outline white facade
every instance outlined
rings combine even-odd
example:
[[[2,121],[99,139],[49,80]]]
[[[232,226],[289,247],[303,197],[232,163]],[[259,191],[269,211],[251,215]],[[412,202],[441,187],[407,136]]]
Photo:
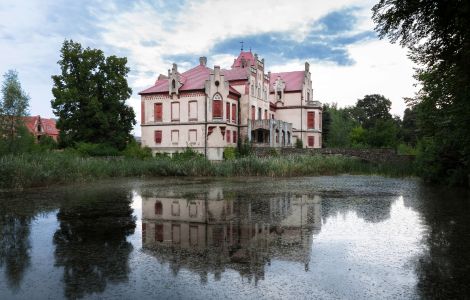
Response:
[[[141,92],[142,113],[141,117],[142,135],[142,145],[150,147],[154,153],[161,152],[171,153],[184,151],[188,147],[205,154],[209,160],[223,160],[223,150],[227,147],[236,147],[237,143],[247,140],[252,142],[254,146],[292,147],[297,139],[301,139],[304,147],[317,148],[321,147],[321,102],[312,101],[312,86],[308,63],[303,71],[280,73],[273,74],[264,72],[264,62],[250,52],[241,52],[230,70],[222,70],[216,65],[213,70],[206,66],[206,58],[202,57],[198,66],[180,74],[175,63],[167,76],[160,75],[155,85]]]

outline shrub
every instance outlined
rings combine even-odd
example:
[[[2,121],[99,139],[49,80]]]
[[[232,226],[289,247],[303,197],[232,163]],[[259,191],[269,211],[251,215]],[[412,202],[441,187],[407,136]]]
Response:
[[[242,142],[244,143],[240,143],[240,146],[238,150],[238,157],[244,157],[252,155],[252,146],[250,140],[249,142],[247,138]]]
[[[150,148],[148,147],[141,147],[133,138],[127,145],[125,149],[124,149],[122,153],[125,157],[132,158],[145,159],[150,158],[152,157],[152,153]]]
[[[412,148],[414,147],[402,143],[397,146],[397,154],[402,155],[416,155],[417,153],[417,152],[416,148]]]
[[[223,156],[225,160],[232,160],[236,158],[237,154],[237,149],[232,147],[229,147],[224,149]]]
[[[198,158],[202,158],[205,156],[189,147],[186,147],[184,151],[183,152],[179,152],[173,153],[172,158],[175,160],[185,160]]]
[[[301,138],[297,138],[295,144],[295,148],[302,149],[303,147],[303,142]]]
[[[97,144],[81,142],[76,144],[75,147],[80,154],[84,156],[118,156],[120,155],[119,151],[115,148],[109,145],[105,144]]]

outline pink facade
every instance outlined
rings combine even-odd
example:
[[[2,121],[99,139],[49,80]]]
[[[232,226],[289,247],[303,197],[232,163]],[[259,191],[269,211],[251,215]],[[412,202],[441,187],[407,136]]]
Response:
[[[142,145],[150,147],[155,152],[174,153],[188,147],[205,154],[210,160],[222,160],[225,147],[236,147],[237,142],[250,141],[256,146],[292,147],[297,139],[302,140],[304,147],[321,148],[321,103],[312,99],[312,86],[308,63],[303,71],[279,73],[265,73],[264,59],[260,60],[256,54],[242,51],[234,61],[231,69],[226,70],[216,66],[212,69],[206,66],[207,59],[201,56],[199,65],[183,73],[179,72],[175,63],[167,75],[160,75],[153,86],[141,92],[142,110],[141,122],[142,130]]]

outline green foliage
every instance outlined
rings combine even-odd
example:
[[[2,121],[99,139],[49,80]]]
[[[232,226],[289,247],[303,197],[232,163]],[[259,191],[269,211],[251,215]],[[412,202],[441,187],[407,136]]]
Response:
[[[417,111],[416,107],[411,107],[413,108],[406,108],[404,112],[403,120],[402,125],[402,130],[403,140],[406,144],[414,146],[416,146],[418,138],[418,133],[417,126],[418,128],[417,119]]]
[[[57,149],[58,145],[56,141],[51,137],[46,135],[43,135],[39,140],[38,144],[40,149],[43,150],[50,150]]]
[[[380,174],[394,176],[408,176],[413,174],[410,165],[372,164],[353,158],[340,156],[304,155],[294,155],[286,157],[280,157],[258,158],[253,156],[213,163],[200,156],[188,150],[185,156],[170,158],[166,156],[159,156],[153,159],[124,158],[117,160],[104,159],[99,157],[84,157],[75,154],[71,151],[55,152],[41,152],[32,154],[12,155],[0,156],[0,188],[20,188],[61,184],[80,181],[90,181],[98,179],[122,177],[187,176],[268,176],[272,177],[332,175],[345,173],[354,174]]]
[[[61,50],[61,59],[58,63],[61,69],[61,73],[52,77],[54,84],[52,91],[54,98],[51,103],[54,112],[58,119],[57,126],[60,131],[60,141],[62,146],[71,146],[75,143],[107,144],[120,150],[124,149],[131,138],[130,132],[135,124],[135,115],[133,109],[126,104],[126,100],[132,95],[126,79],[129,69],[126,65],[127,59],[114,56],[105,57],[101,50],[87,48],[83,49],[79,43],[65,40]]]
[[[245,139],[240,145],[238,151],[238,157],[244,157],[251,156],[253,152],[251,143],[247,140],[249,139]]]
[[[391,119],[392,117],[390,113],[391,101],[382,95],[374,94],[372,95],[367,95],[362,99],[358,100],[355,106],[352,110],[352,114],[355,119],[360,123],[363,128],[368,129],[375,126],[377,121],[385,121]]]
[[[350,131],[349,137],[351,144],[352,147],[358,148],[365,147],[365,146],[367,142],[366,132],[368,132],[361,126],[357,126]]]
[[[236,158],[237,156],[237,149],[233,147],[227,147],[226,149],[225,147],[223,154],[223,158],[226,160],[232,160]]]
[[[204,158],[204,155],[196,151],[190,147],[186,147],[184,151],[182,152],[177,152],[172,154],[172,159],[175,160],[186,160],[195,159]]]
[[[134,140],[136,139],[132,139],[128,144],[124,150],[123,149],[122,153],[125,157],[130,158],[147,159],[152,157],[152,152],[150,148],[148,147],[142,147]]]
[[[327,135],[323,134],[324,141],[323,146],[333,148],[337,147],[339,148],[343,147],[344,148],[351,147],[350,133],[352,132],[353,128],[356,128],[359,124],[351,116],[351,108],[337,108],[337,104],[332,104],[334,105],[324,107],[323,114],[328,113],[330,117],[329,125],[327,125]],[[323,124],[323,128],[325,128],[325,124]]]
[[[417,152],[417,149],[412,147],[407,144],[402,143],[397,146],[397,154],[402,155],[411,155],[416,156]]]
[[[416,71],[416,77],[419,81],[422,88],[413,100],[417,113],[417,124],[421,141],[418,144],[418,161],[422,176],[429,181],[463,185],[469,185],[470,163],[470,88],[470,2],[455,0],[443,1],[389,0],[381,0],[373,9],[373,18],[377,25],[376,29],[381,37],[387,37],[393,42],[399,41],[401,45],[409,49],[412,60],[421,67]]]
[[[17,141],[18,136],[21,127],[24,126],[23,117],[27,115],[29,104],[29,97],[21,87],[18,77],[18,73],[14,70],[10,70],[3,75],[4,79],[1,89],[0,108],[0,142],[2,145],[2,151],[12,152],[12,153],[18,150],[19,145],[25,141]]]
[[[119,156],[120,154],[119,150],[109,145],[105,144],[97,144],[81,142],[75,145],[75,147],[78,152],[79,153],[84,156]]]
[[[395,148],[398,144],[398,131],[399,129],[396,123],[393,120],[390,119],[386,120],[377,120],[374,125],[367,130],[365,135],[366,139],[366,144],[371,147],[377,148],[388,147]]]
[[[303,147],[303,141],[299,138],[297,138],[295,144],[295,148],[300,149],[304,148]]]

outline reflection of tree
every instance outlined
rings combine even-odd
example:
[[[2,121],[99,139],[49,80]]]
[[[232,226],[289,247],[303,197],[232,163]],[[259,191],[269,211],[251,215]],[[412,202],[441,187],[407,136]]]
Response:
[[[423,203],[414,203],[410,205],[417,205],[416,209],[421,212],[424,222],[428,229],[425,239],[427,249],[417,262],[418,290],[424,299],[449,299],[466,298],[470,293],[469,279],[470,275],[470,237],[469,233],[470,223],[470,199],[467,191],[439,191],[432,189],[427,189],[419,196]]]
[[[135,221],[130,207],[131,197],[127,192],[120,191],[112,192],[96,192],[92,194],[85,195],[79,199],[63,206],[60,210],[57,217],[60,222],[60,227],[54,235],[56,265],[64,267],[65,296],[69,298],[79,298],[97,292],[103,292],[108,282],[120,282],[127,281],[129,270],[128,261],[129,255],[132,250],[132,245],[125,239],[128,235],[133,233],[135,228]]]
[[[17,215],[13,213],[0,210],[0,267],[5,266],[5,272],[8,284],[12,289],[19,289],[22,280],[26,269],[30,266],[30,251],[31,247],[29,238],[31,218],[26,216]]]

